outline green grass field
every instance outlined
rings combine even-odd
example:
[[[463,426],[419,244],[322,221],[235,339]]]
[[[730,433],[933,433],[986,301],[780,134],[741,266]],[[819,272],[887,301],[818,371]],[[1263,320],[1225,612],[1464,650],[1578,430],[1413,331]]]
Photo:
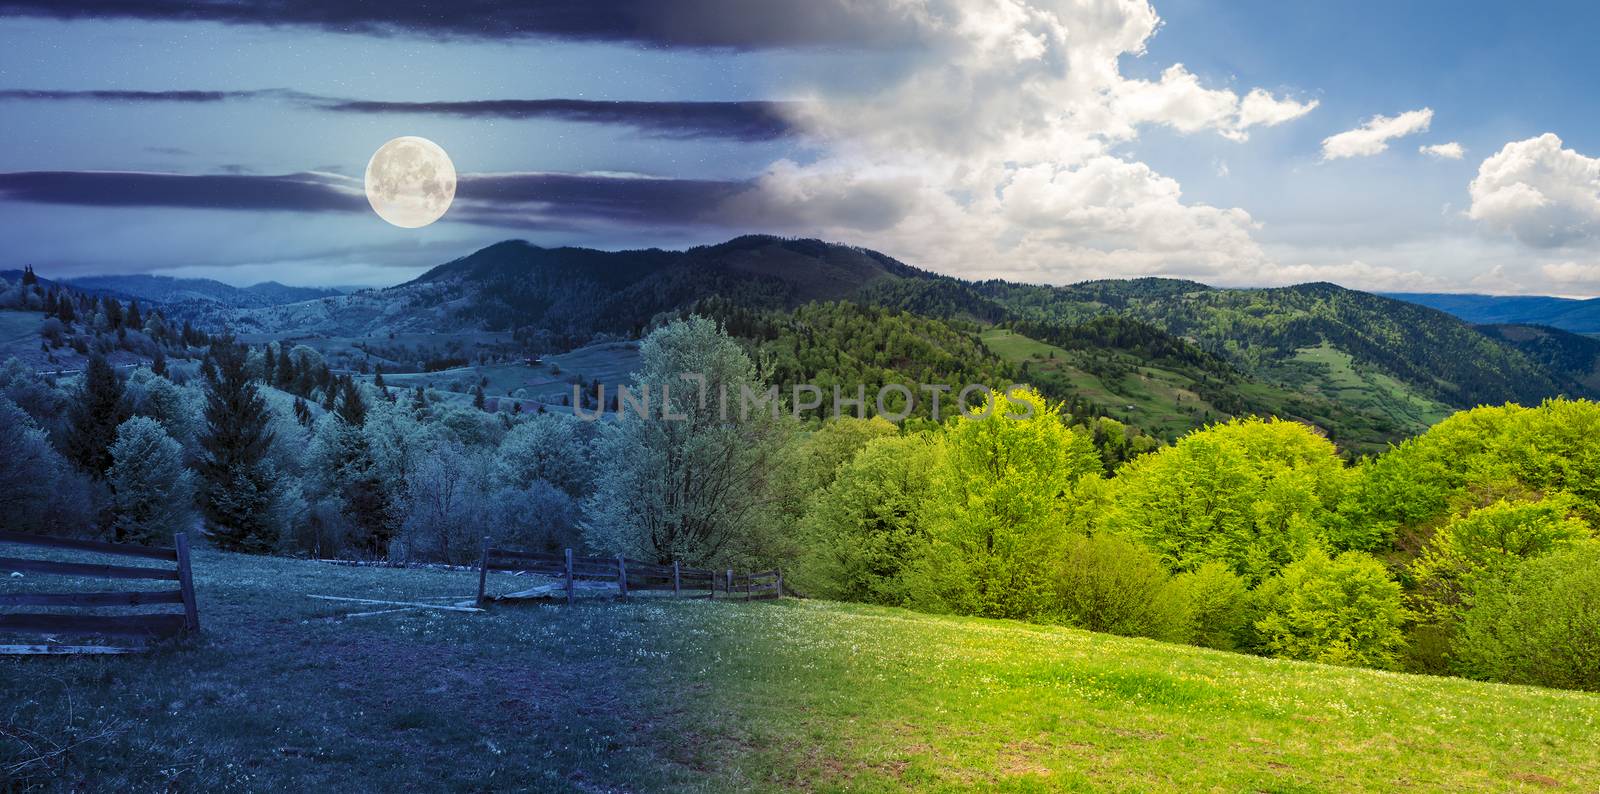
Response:
[[[1600,784],[1600,696],[1276,661],[1064,629],[800,600],[747,603],[632,599],[566,606],[493,606],[487,614],[413,612],[338,619],[342,614],[383,608],[312,600],[306,593],[400,600],[473,594],[473,572],[361,568],[202,551],[194,558],[204,634],[145,656],[0,659],[0,765],[18,790],[367,791],[422,787],[445,790],[699,791],[1080,790],[1163,791],[1594,791]],[[6,581],[8,589],[60,586],[61,580],[32,575]],[[506,591],[522,580],[495,574],[490,589]]]

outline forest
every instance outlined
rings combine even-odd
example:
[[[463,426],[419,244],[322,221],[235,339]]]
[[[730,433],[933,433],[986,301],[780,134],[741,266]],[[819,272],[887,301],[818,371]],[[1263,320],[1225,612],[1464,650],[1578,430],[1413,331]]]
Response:
[[[1600,404],[1576,399],[1467,409],[1381,454],[1349,460],[1314,426],[1251,416],[1214,423],[1167,444],[1029,389],[978,419],[947,410],[938,423],[923,415],[896,425],[879,418],[799,419],[784,413],[724,418],[687,388],[671,392],[673,422],[630,414],[594,423],[552,411],[484,410],[431,392],[333,372],[314,349],[168,328],[159,313],[100,299],[46,292],[44,299],[91,331],[82,375],[47,376],[12,359],[0,371],[0,488],[10,528],[155,543],[200,525],[213,546],[248,553],[470,562],[481,537],[528,549],[575,549],[699,565],[782,567],[797,595],[1051,624],[1291,659],[1592,690],[1600,689],[1600,470]],[[1014,369],[911,315],[848,304],[823,304],[779,322],[708,304],[723,322],[694,312],[663,322],[642,339],[635,385],[676,383],[684,372],[704,374],[710,393],[813,378],[871,386],[939,373],[1011,383]],[[1118,337],[1209,368],[1215,359],[1132,325],[1101,322],[1080,332],[1085,340]],[[105,354],[134,347],[153,354],[146,364],[113,368]],[[872,351],[841,360],[839,349]]]

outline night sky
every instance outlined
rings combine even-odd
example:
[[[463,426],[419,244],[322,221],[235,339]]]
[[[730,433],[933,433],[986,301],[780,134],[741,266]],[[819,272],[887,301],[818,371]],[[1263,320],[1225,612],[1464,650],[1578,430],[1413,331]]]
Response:
[[[812,236],[876,248],[917,265],[957,275],[1059,283],[1111,276],[1174,275],[1218,284],[1263,285],[1325,280],[1371,289],[1600,294],[1600,129],[1592,93],[1594,5],[1543,3],[1532,11],[1442,2],[1309,4],[1229,1],[870,0],[496,3],[108,0],[0,0],[0,270],[32,263],[45,276],[138,272],[317,285],[387,285],[503,238],[607,248],[694,246],[753,231]],[[368,208],[359,180],[374,149],[402,134],[440,143],[461,175],[455,203],[443,220],[422,230],[390,227]]]

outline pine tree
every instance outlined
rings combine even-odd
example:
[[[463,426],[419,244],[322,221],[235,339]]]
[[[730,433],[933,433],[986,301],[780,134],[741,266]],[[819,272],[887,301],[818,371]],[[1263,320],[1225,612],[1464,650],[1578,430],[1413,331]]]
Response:
[[[137,300],[133,300],[130,304],[126,318],[126,325],[136,330],[141,330],[144,322],[140,312]]]
[[[418,385],[414,392],[412,402],[412,408],[414,413],[420,416],[427,410],[427,400],[423,386]]]
[[[264,553],[272,548],[276,539],[267,518],[275,482],[264,460],[273,437],[268,427],[268,407],[245,369],[245,348],[224,336],[211,346],[217,365],[217,377],[208,381],[205,431],[199,441],[203,451],[200,467],[204,498],[204,512],[216,543],[223,548]]]
[[[38,280],[31,265],[26,265],[21,282],[23,286],[32,286],[37,284]]]
[[[309,406],[303,398],[296,396],[294,403],[294,411],[296,419],[303,427],[310,427],[313,421],[313,417]]]
[[[479,410],[485,410],[486,406],[486,398],[484,389],[482,385],[475,387],[473,405]]]
[[[264,346],[263,351],[263,374],[261,379],[263,384],[270,385],[275,383],[277,379],[276,374],[276,368],[277,360],[273,353],[272,346],[269,344]]]
[[[64,325],[70,327],[76,317],[73,302],[69,296],[63,296],[58,305],[57,310],[57,315]]]
[[[337,410],[339,417],[354,427],[359,427],[365,424],[366,414],[366,407],[359,390],[353,379],[347,375],[341,380],[340,389],[340,396]]]
[[[129,412],[123,397],[123,387],[114,370],[102,356],[95,354],[90,358],[83,382],[71,411],[69,432],[66,448],[68,458],[82,469],[96,478],[102,478],[112,463],[109,447],[115,440],[117,427],[128,418]]]
[[[108,329],[117,329],[123,327],[124,317],[122,307],[119,301],[106,295],[102,301],[103,309],[107,322]]]
[[[166,377],[168,373],[166,358],[161,349],[157,348],[150,369],[154,374]]]
[[[281,342],[278,345],[278,360],[276,374],[278,387],[287,390],[292,390],[297,379],[296,367],[289,354],[287,345]]]

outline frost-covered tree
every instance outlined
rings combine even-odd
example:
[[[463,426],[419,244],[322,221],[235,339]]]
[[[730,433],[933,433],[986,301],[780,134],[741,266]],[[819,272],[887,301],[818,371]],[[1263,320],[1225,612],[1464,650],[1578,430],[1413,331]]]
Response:
[[[71,468],[50,444],[44,431],[22,410],[4,394],[0,394],[0,476],[0,524],[17,531],[42,532],[59,530],[80,531],[88,528],[94,509],[87,477]]]
[[[137,415],[118,426],[116,439],[110,450],[114,462],[106,475],[112,491],[112,535],[119,542],[153,543],[169,541],[174,533],[188,529],[193,520],[192,499],[194,487],[193,474],[184,465],[181,445],[170,437],[156,420]]]
[[[501,442],[493,471],[495,483],[498,487],[525,488],[537,481],[543,480],[565,491],[569,496],[580,497],[588,491],[592,475],[585,429],[576,418],[560,414],[539,414],[514,426]]]
[[[132,414],[154,419],[172,439],[184,445],[190,444],[199,432],[204,408],[203,397],[194,390],[182,388],[150,369],[138,368],[129,376],[125,389],[126,399]]]
[[[651,388],[651,417],[641,418],[632,410],[601,426],[595,448],[596,490],[585,506],[585,541],[596,550],[665,562],[676,559],[700,565],[720,559],[752,525],[755,511],[764,502],[766,470],[780,439],[780,425],[769,413],[740,411],[741,389],[764,393],[753,363],[738,343],[722,332],[712,320],[696,316],[674,321],[654,331],[640,343],[641,363],[631,382],[635,394]]]

